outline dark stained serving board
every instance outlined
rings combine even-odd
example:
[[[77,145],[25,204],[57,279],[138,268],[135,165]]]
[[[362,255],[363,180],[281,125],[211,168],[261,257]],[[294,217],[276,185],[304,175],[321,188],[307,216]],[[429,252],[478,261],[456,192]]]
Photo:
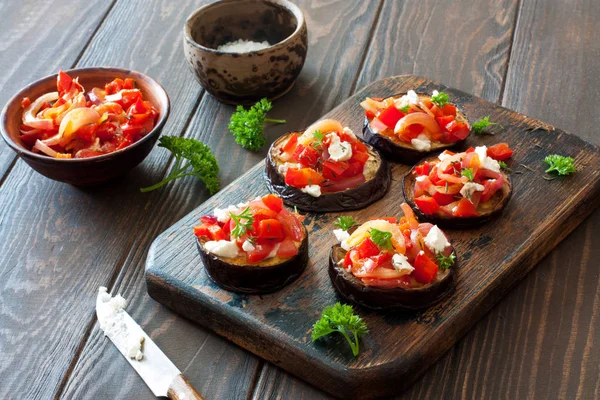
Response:
[[[408,386],[446,351],[545,255],[573,230],[600,203],[600,153],[597,147],[554,127],[473,96],[420,77],[400,76],[374,82],[323,117],[336,118],[361,135],[364,115],[359,103],[365,96],[384,97],[413,89],[429,93],[436,89],[449,93],[452,101],[462,106],[472,122],[487,115],[504,126],[491,128],[495,135],[479,136],[472,134],[467,141],[468,146],[508,142],[515,152],[508,164],[513,170],[514,195],[501,217],[478,229],[446,231],[459,256],[456,292],[440,304],[421,312],[378,312],[357,308],[371,332],[362,339],[360,355],[355,359],[342,338],[330,338],[313,344],[310,338],[311,327],[324,307],[341,300],[332,289],[327,272],[329,250],[336,240],[331,232],[334,220],[340,215],[352,215],[360,222],[379,216],[399,216],[402,198],[401,181],[410,166],[394,165],[392,186],[384,198],[365,209],[348,213],[308,214],[305,222],[310,238],[310,260],[307,269],[299,279],[277,293],[260,296],[235,294],[221,289],[208,278],[202,266],[192,231],[200,216],[212,213],[213,208],[241,202],[268,193],[263,178],[264,162],[258,165],[157,237],[149,252],[146,265],[146,280],[150,296],[177,312],[213,330],[226,338],[332,394],[347,398],[369,398],[398,392]],[[544,179],[544,156],[554,153],[573,156],[579,171],[574,175],[549,181]]]

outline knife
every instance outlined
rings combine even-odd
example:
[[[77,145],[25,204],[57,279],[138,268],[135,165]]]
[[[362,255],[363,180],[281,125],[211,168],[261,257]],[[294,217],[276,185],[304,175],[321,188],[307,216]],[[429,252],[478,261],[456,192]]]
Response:
[[[112,298],[105,287],[100,287],[96,301],[96,312],[101,328],[129,363],[137,372],[151,390],[155,396],[169,397],[174,400],[205,400],[202,396],[198,393],[179,370],[130,316],[124,309],[127,301],[119,295]]]

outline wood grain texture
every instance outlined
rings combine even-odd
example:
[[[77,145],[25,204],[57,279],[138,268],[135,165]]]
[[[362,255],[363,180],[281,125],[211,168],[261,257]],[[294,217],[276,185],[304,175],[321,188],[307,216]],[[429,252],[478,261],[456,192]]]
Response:
[[[245,398],[250,394],[262,363],[254,356],[181,317],[175,317],[148,297],[141,270],[150,244],[157,235],[207,199],[208,195],[201,182],[186,178],[148,196],[154,196],[144,204],[144,216],[136,224],[141,235],[137,236],[132,229],[133,242],[126,244],[131,250],[122,262],[123,268],[112,288],[135,300],[129,309],[132,315],[173,361],[177,366],[186,366],[185,375],[206,398]],[[270,115],[284,114],[289,123],[282,127],[268,127],[266,131],[269,143],[292,126],[304,126],[349,95],[353,75],[357,74],[358,66],[348,67],[353,57],[359,57],[367,42],[367,37],[354,49],[348,35],[365,36],[375,19],[377,10],[364,5],[359,6],[340,0],[325,2],[302,1],[297,3],[304,11],[310,31],[309,54],[302,74],[291,93],[276,102]],[[151,393],[126,363],[115,363],[114,354],[98,329],[94,326],[61,396],[65,398],[100,397],[152,398]],[[264,156],[243,150],[235,144],[227,126],[233,107],[222,105],[206,94],[193,115],[184,135],[202,140],[213,148],[221,166],[220,179],[223,186],[231,182]],[[106,31],[100,30],[97,36],[107,35],[129,9],[121,10],[119,2],[106,23]],[[178,111],[182,106],[173,103],[170,121],[179,124],[190,115]],[[124,375],[128,378],[122,388],[99,384],[94,376],[103,376],[102,382],[111,382]],[[355,23],[351,26],[334,18],[338,13]],[[328,54],[338,51],[346,64],[341,64]],[[182,87],[196,87],[194,82],[182,80]],[[95,41],[89,47],[95,52],[100,43]],[[174,128],[170,133],[167,124],[163,134],[176,134]],[[156,321],[156,325],[144,325],[144,321]],[[166,86],[174,103],[173,90]],[[182,54],[180,60],[167,62],[185,63]],[[150,74],[162,83],[164,78]],[[155,2],[150,8],[159,7],[160,2]],[[153,166],[154,173],[158,174],[157,167]],[[87,52],[82,59],[88,60]],[[161,149],[154,151],[167,153]]]
[[[449,348],[513,285],[533,267],[534,261],[546,254],[600,203],[600,171],[587,169],[568,179],[550,182],[531,172],[513,176],[514,196],[502,217],[477,230],[449,232],[460,259],[456,294],[426,311],[408,314],[360,310],[372,332],[363,340],[363,352],[355,360],[340,348],[311,344],[309,336],[311,323],[323,308],[337,300],[326,273],[326,262],[333,239],[330,231],[337,214],[308,214],[306,223],[311,234],[310,261],[306,272],[294,283],[275,294],[257,297],[232,294],[217,287],[203,272],[191,230],[201,215],[210,214],[215,207],[237,203],[264,193],[264,185],[260,180],[264,166],[259,164],[236,182],[212,198],[158,237],[149,252],[146,273],[149,294],[171,308],[207,326],[223,336],[331,393],[345,397],[362,398],[394,393],[406,387]],[[531,130],[543,123],[423,78],[403,76],[379,81],[369,86],[326,116],[342,121],[356,131],[360,129],[363,114],[358,102],[366,96],[386,96],[413,88],[427,92],[442,88],[468,113],[490,115],[505,127],[505,137],[515,151],[512,164],[525,163],[542,172],[544,155],[562,148],[570,148],[580,164],[600,163],[600,153],[597,148],[575,137],[548,126],[548,131]],[[409,167],[397,165],[393,171],[395,181],[386,197],[366,209],[350,213],[360,222],[376,215],[395,215],[402,200],[400,179]],[[492,144],[495,138],[471,137],[466,145]],[[542,201],[537,194],[543,190],[549,194]]]
[[[0,71],[0,107],[4,107],[7,101],[23,87],[36,80],[56,72],[59,68],[66,69],[71,68],[114,2],[98,0],[90,1],[28,1],[25,7],[22,2],[5,0],[0,2],[0,15],[2,15],[2,34],[0,38]],[[15,154],[4,142],[0,140],[0,182],[16,158]],[[75,8],[78,13],[72,13]]]

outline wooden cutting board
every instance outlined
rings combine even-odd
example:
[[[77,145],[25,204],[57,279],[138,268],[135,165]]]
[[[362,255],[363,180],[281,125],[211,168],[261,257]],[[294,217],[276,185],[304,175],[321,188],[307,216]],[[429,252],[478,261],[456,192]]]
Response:
[[[343,338],[337,337],[312,343],[310,336],[312,324],[318,319],[323,308],[340,300],[332,288],[327,272],[329,250],[336,241],[331,231],[338,215],[352,215],[360,223],[377,216],[399,216],[402,199],[401,180],[410,166],[394,165],[392,187],[383,199],[365,209],[349,213],[308,214],[305,223],[309,231],[310,260],[304,275],[278,293],[260,296],[235,294],[221,289],[208,278],[201,263],[192,229],[201,215],[210,214],[214,208],[245,201],[268,192],[263,179],[264,163],[260,163],[156,238],[149,252],[146,265],[146,281],[150,296],[175,311],[205,326],[239,345],[334,395],[346,398],[368,398],[400,392],[409,385],[445,352],[545,255],[572,231],[600,202],[600,153],[597,147],[549,125],[460,91],[420,77],[399,76],[374,82],[325,116],[339,120],[358,134],[362,132],[363,114],[359,102],[366,97],[385,97],[412,89],[429,94],[435,89],[449,93],[452,101],[462,106],[472,122],[487,115],[504,127],[493,127],[494,136],[470,136],[466,145],[490,145],[500,142],[508,142],[515,151],[509,165],[513,170],[514,193],[511,201],[501,217],[478,229],[446,231],[458,254],[459,264],[456,292],[440,304],[421,312],[378,312],[357,308],[371,332],[362,339],[360,355],[354,358]],[[579,171],[574,175],[553,180],[544,180],[544,156],[554,153],[573,156]]]

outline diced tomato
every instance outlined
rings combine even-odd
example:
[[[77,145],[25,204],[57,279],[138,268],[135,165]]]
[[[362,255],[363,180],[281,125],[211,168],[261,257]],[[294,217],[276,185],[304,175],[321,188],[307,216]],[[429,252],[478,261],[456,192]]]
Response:
[[[205,215],[207,216],[203,216],[199,219],[204,223],[209,224],[218,224],[218,220],[216,216],[212,215]]]
[[[455,120],[455,117],[452,115],[448,115],[446,116],[436,117],[436,121],[437,121],[442,131],[447,131],[446,126]]]
[[[227,236],[223,230],[219,225],[211,225],[209,226],[208,227],[209,236],[213,241],[226,240]]]
[[[358,151],[354,152],[353,150],[353,154],[351,160],[359,162],[363,165],[364,165],[369,158],[369,154],[365,151]]]
[[[316,167],[320,157],[321,153],[312,147],[306,146],[298,145],[292,157],[292,158],[298,162],[304,167],[308,168],[312,168]]]
[[[105,154],[105,152],[86,149],[82,149],[78,151],[77,151],[74,157],[75,158],[87,158],[94,157]],[[66,154],[70,157],[62,157],[65,158],[70,158],[71,154]]]
[[[475,148],[474,147],[470,147],[464,152],[467,153],[471,153],[475,151]]]
[[[137,98],[136,102],[131,105],[128,109],[128,113],[129,115],[138,114],[146,114],[148,110],[146,108],[141,96]]]
[[[135,81],[131,78],[126,78],[123,83],[123,89],[134,89],[135,87]]]
[[[196,226],[193,227],[193,231],[196,237],[209,237],[208,224],[204,223],[203,224]]]
[[[419,179],[415,181],[414,190],[414,197],[419,197],[425,195],[429,195],[432,185],[432,183],[427,175],[419,177]]]
[[[394,129],[397,123],[401,118],[405,116],[405,114],[399,110],[392,104],[387,108],[379,114],[378,118],[389,128]]]
[[[31,101],[28,97],[24,97],[21,101],[21,107],[24,108],[28,107],[31,103]]]
[[[379,248],[370,238],[367,238],[361,242],[356,248],[358,255],[359,259],[363,259],[372,257],[377,255],[381,252]]]
[[[289,153],[296,148],[296,145],[298,141],[298,137],[296,134],[292,134],[290,137],[282,147],[282,151]]]
[[[357,251],[355,250],[351,250],[346,253],[343,264],[345,268],[350,268],[353,266],[352,259],[352,254],[350,253]]]
[[[323,176],[312,168],[304,168],[300,169],[288,168],[285,177],[285,184],[299,188],[303,188],[308,185],[317,185],[321,184],[324,180]]]
[[[283,203],[282,199],[278,196],[273,194],[270,194],[263,196],[262,200],[263,202],[267,207],[275,212],[279,213],[283,208]]]
[[[455,106],[451,104],[447,104],[442,107],[442,111],[445,115],[449,115],[456,116],[457,111]]]
[[[455,120],[446,125],[446,130],[449,132],[447,137],[448,141],[453,142],[465,139],[469,135],[470,131],[469,127],[464,123]]]
[[[102,141],[109,141],[113,139],[116,133],[116,128],[113,124],[109,123],[102,123],[104,124],[99,125],[96,131],[96,136]]]
[[[513,152],[507,143],[499,143],[492,146],[487,149],[487,155],[492,158],[498,161],[502,161],[506,160],[512,156]]]
[[[416,124],[412,124],[407,127],[407,131],[412,135],[416,135],[420,134],[424,131],[424,127],[422,125]]]
[[[93,142],[95,140],[97,129],[98,131],[98,124],[94,123],[93,124],[89,124],[82,127],[78,129],[75,133],[77,136],[86,141],[89,143]]]
[[[374,268],[380,267],[385,264],[391,262],[392,256],[393,255],[388,252],[384,252],[380,254],[371,258],[374,262]]]
[[[105,84],[105,90],[109,96],[110,95],[115,94],[124,88],[123,87],[124,82],[121,78],[116,78],[111,82],[107,84]]]
[[[270,253],[274,249],[274,244],[270,243],[259,243],[255,245],[254,250],[247,252],[247,260],[251,263],[257,263],[265,259]]]
[[[344,174],[343,174],[345,178],[349,178],[354,177],[359,175],[363,176],[364,165],[365,164],[358,161],[353,160],[348,163],[348,167],[344,172]]]
[[[449,204],[455,201],[454,195],[453,194],[436,191],[433,195],[433,198],[439,206],[444,206]]]
[[[301,222],[299,220],[297,214],[289,212],[287,209],[283,208],[279,213],[278,218],[282,223],[282,227],[286,236],[286,237],[290,237],[296,241],[302,241],[304,234],[304,229]]]
[[[348,169],[349,165],[348,163],[340,161],[336,162],[328,160],[323,163],[322,170],[322,174],[325,179],[332,180],[339,180],[345,176],[345,171]]]
[[[128,123],[121,125],[121,127],[123,136],[129,139],[133,142],[133,141],[138,139],[142,134],[143,130],[144,132],[143,126],[139,125],[132,125]]]
[[[62,71],[59,71],[57,78],[57,89],[59,93],[60,96],[71,89],[72,83],[72,78],[67,74]]]
[[[281,223],[276,219],[267,219],[260,221],[259,225],[258,234],[258,239],[268,239],[278,241],[284,239],[284,234]]]
[[[426,162],[422,164],[416,166],[414,170],[414,173],[419,176],[422,175],[429,175],[430,169],[430,164]]]
[[[453,215],[457,217],[471,217],[479,215],[474,205],[467,198],[462,198],[458,203],[457,207],[455,211],[453,211]]]
[[[296,246],[295,242],[290,238],[285,238],[279,245],[279,247],[277,251],[277,256],[281,258],[289,258],[294,256],[299,253],[298,252],[298,248]]]
[[[424,195],[413,199],[418,208],[426,215],[434,215],[439,209],[439,205],[434,198]]]
[[[351,143],[353,154],[358,153],[365,153],[365,155],[367,151],[367,147],[361,140],[355,139],[346,134],[342,132],[339,136],[341,141],[345,141]]]
[[[426,284],[430,283],[434,281],[437,275],[438,271],[438,267],[436,263],[427,257],[423,251],[418,253],[415,259],[414,265],[414,270],[411,274],[417,281],[421,283]]]
[[[376,117],[376,115],[371,111],[367,110],[365,113],[366,118],[370,120]]]

